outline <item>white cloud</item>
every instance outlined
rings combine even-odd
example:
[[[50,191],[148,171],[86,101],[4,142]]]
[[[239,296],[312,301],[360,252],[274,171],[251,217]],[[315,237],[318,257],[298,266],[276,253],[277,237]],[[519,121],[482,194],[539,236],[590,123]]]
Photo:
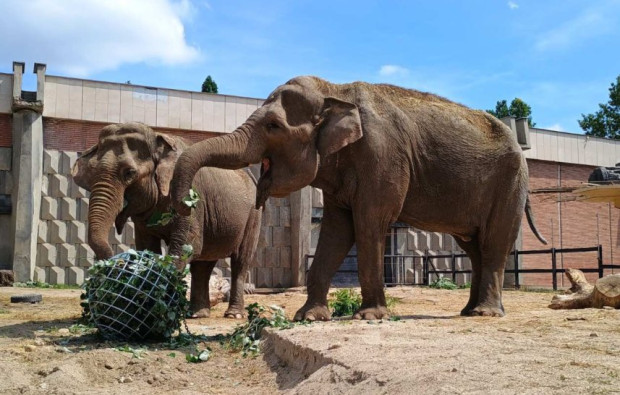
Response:
[[[553,130],[558,131],[565,131],[565,129],[558,123],[556,123],[549,126],[541,127],[541,129]]]
[[[519,5],[516,3],[512,1],[509,1],[507,4],[510,9],[513,10],[519,8]]]
[[[196,9],[189,0],[65,0],[61,1],[39,0],[7,0],[2,6],[3,22],[0,26],[0,60],[5,63],[13,61],[40,62],[50,64],[54,69],[72,76],[85,77],[97,72],[114,69],[123,64],[144,62],[168,65],[187,64],[200,58],[200,51],[186,42],[183,21],[190,20]]]
[[[620,2],[609,2],[602,6],[586,10],[580,15],[556,27],[541,34],[535,42],[535,47],[538,51],[559,50],[568,48],[572,46],[577,45],[594,37],[604,35],[614,30],[617,23],[617,9],[616,5]]]
[[[410,71],[406,68],[401,66],[395,65],[384,65],[380,67],[379,74],[382,76],[388,76],[407,75]]]

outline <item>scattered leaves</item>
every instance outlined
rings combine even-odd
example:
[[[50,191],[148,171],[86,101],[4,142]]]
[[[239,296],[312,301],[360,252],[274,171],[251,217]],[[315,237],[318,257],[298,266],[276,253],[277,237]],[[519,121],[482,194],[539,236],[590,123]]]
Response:
[[[242,352],[243,357],[251,356],[256,357],[260,351],[260,339],[262,330],[266,327],[285,329],[291,328],[296,325],[287,319],[284,311],[281,307],[274,305],[267,307],[260,305],[256,302],[245,307],[248,313],[248,322],[242,325],[237,326],[233,332],[225,337],[224,346],[230,350]]]

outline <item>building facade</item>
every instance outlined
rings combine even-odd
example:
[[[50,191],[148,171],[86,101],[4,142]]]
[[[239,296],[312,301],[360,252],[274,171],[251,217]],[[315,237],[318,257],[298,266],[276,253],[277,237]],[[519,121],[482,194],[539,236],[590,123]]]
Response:
[[[51,76],[45,74],[45,65],[36,64],[37,92],[24,92],[21,88],[25,64],[14,63],[12,74],[0,74],[0,233],[0,269],[14,269],[18,281],[38,281],[56,284],[81,284],[94,260],[87,238],[88,192],[74,184],[69,172],[80,153],[96,143],[99,132],[106,124],[130,121],[143,122],[157,131],[174,134],[196,141],[231,132],[262,104],[261,99],[212,94]],[[581,185],[596,166],[613,166],[620,156],[620,144],[614,141],[539,129],[529,129],[523,120],[505,119],[518,136],[526,154],[530,175],[530,190],[534,192],[557,187],[558,193],[532,193],[530,197],[538,228],[555,248],[603,246],[604,261],[610,263],[620,260],[618,231],[620,216],[612,205],[605,203],[596,204],[573,201],[569,193],[562,193],[560,188]],[[257,287],[281,288],[304,284],[306,269],[316,246],[322,206],[321,191],[308,187],[283,199],[270,198],[265,210],[256,263],[250,276]],[[419,257],[430,254],[441,255],[459,252],[454,240],[448,235],[398,227],[389,232],[386,238],[386,254]],[[597,265],[595,253],[560,254],[559,260],[562,267],[588,267]],[[129,222],[120,236],[110,229],[110,241],[118,253],[133,246],[133,225]],[[522,236],[515,246],[521,250],[543,248],[524,221]],[[412,259],[412,264],[398,272],[398,282],[415,283],[421,274]],[[549,267],[549,256],[525,256],[519,263],[520,268]],[[536,286],[550,285],[549,275],[527,274],[519,282]],[[447,268],[451,263],[448,258],[435,260],[437,268]],[[468,259],[458,259],[458,269],[468,269]],[[355,258],[343,266],[355,272]],[[468,276],[462,275],[459,281],[466,281]]]

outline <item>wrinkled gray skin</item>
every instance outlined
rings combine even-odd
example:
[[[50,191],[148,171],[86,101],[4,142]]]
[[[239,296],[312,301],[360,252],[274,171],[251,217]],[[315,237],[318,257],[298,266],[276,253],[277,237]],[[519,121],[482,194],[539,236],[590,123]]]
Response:
[[[176,215],[168,225],[146,226],[150,219],[158,213],[171,212],[169,187],[176,159],[190,145],[180,138],[155,132],[146,125],[137,123],[104,126],[100,133],[98,143],[82,154],[73,167],[72,174],[76,183],[91,192],[88,219],[88,241],[98,259],[110,258],[113,254],[108,239],[108,232],[114,222],[119,235],[130,216],[135,224],[136,249],[161,253],[161,240],[168,245],[169,253],[180,256],[183,244],[192,244],[194,251],[190,268],[192,273],[190,307],[195,317],[208,317],[210,312],[209,291],[209,278],[218,259],[231,257],[232,280],[230,302],[224,317],[241,318],[244,310],[243,293],[248,269],[253,260],[259,234],[262,211],[254,209],[256,187],[251,177],[243,170],[225,170],[214,168],[203,168],[190,181],[184,195],[189,195],[189,188],[193,185],[200,196],[200,200],[190,217]],[[185,262],[178,262],[179,270],[183,269]],[[124,199],[128,203],[123,209]]]
[[[173,203],[181,211],[180,202],[196,171],[203,166],[238,168],[262,161],[261,177],[258,184],[257,207],[261,207],[269,196],[282,197],[309,184],[322,189],[324,194],[324,215],[314,262],[307,276],[308,300],[295,316],[297,320],[328,320],[327,295],[330,281],[353,244],[357,245],[359,274],[363,303],[355,318],[378,319],[388,316],[383,288],[384,235],[392,222],[401,221],[421,229],[452,234],[471,259],[473,272],[470,297],[461,315],[504,316],[501,295],[505,263],[518,231],[524,209],[531,218],[527,202],[528,173],[525,159],[513,133],[500,121],[485,112],[472,110],[434,95],[383,84],[354,83],[338,85],[313,77],[296,77],[273,91],[264,103],[232,134],[199,142],[181,155],[175,168],[171,191]]]

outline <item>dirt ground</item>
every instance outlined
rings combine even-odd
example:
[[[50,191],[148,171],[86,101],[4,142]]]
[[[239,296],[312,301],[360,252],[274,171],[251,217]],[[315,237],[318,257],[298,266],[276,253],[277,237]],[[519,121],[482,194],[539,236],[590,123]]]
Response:
[[[400,300],[393,309],[400,321],[361,321],[341,320],[270,332],[263,354],[256,358],[244,358],[221,347],[215,336],[228,333],[242,321],[221,319],[226,306],[222,304],[215,307],[211,318],[189,321],[190,330],[209,336],[213,355],[209,361],[197,364],[185,362],[185,350],[171,349],[164,344],[129,345],[135,352],[118,351],[123,343],[107,342],[72,327],[81,314],[79,303],[80,290],[0,288],[0,393],[92,394],[235,393],[485,393],[620,393],[620,310],[593,309],[561,311],[547,309],[552,293],[504,291],[504,300],[507,316],[503,318],[461,317],[457,313],[467,300],[468,290],[454,291],[395,287],[386,292]],[[297,291],[268,295],[248,295],[245,302],[284,306],[289,317],[304,303],[305,295]],[[10,295],[41,292],[44,301],[39,304],[10,304]]]

